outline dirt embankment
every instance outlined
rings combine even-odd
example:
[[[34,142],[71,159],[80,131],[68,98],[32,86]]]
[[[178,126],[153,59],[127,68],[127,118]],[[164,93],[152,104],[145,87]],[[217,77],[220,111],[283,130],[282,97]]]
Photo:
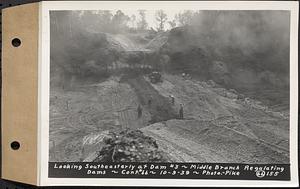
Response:
[[[175,107],[180,103],[184,103],[184,120],[168,120],[168,121],[151,125],[142,129],[146,134],[156,139],[161,147],[179,161],[223,162],[267,163],[283,163],[289,161],[289,124],[287,120],[279,114],[267,109],[263,109],[258,106],[254,106],[245,99],[238,99],[237,95],[233,95],[228,90],[202,82],[192,80],[173,75],[164,75],[164,82],[156,85],[152,85],[160,94],[166,97],[171,94],[175,96],[176,100]]]

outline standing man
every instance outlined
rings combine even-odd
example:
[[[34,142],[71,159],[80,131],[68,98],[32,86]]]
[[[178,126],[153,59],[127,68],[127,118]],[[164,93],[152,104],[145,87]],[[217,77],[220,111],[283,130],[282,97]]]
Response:
[[[140,103],[137,109],[138,117],[139,118],[141,118],[142,114],[142,109],[140,105]]]
[[[175,97],[172,95],[170,95],[172,105],[176,104],[175,103]]]
[[[183,104],[180,104],[179,114],[179,118],[182,119],[183,119]]]
[[[67,99],[66,102],[66,110],[69,110],[69,103],[70,99]]]

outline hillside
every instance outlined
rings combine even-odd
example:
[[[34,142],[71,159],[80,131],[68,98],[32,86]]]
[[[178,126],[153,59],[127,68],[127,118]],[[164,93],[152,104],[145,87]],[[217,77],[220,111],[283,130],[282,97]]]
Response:
[[[287,92],[289,88],[289,80],[287,66],[289,61],[288,52],[283,56],[280,55],[289,48],[285,42],[278,49],[274,49],[272,43],[265,47],[263,51],[260,49],[251,50],[251,52],[243,52],[250,48],[246,46],[242,48],[234,43],[228,46],[228,43],[222,43],[222,40],[218,40],[222,34],[218,34],[218,31],[210,35],[215,35],[218,37],[208,38],[209,34],[203,33],[197,33],[198,29],[193,26],[180,27],[172,29],[168,34],[167,40],[159,49],[160,53],[169,57],[168,68],[170,70],[181,73],[183,72],[192,74],[194,78],[201,80],[212,80],[221,85],[228,88],[232,88],[251,97],[261,100],[272,106],[272,102],[286,104],[289,100]],[[257,47],[266,41],[257,41]],[[282,56],[276,59],[275,56]]]

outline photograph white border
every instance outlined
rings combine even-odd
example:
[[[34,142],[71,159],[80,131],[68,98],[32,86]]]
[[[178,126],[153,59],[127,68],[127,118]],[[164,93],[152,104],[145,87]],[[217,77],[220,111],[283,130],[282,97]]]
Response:
[[[39,100],[38,131],[38,177],[39,185],[44,186],[190,186],[194,187],[199,186],[227,186],[239,187],[243,186],[260,187],[298,187],[298,105],[298,1],[201,1],[83,1],[52,1],[40,3],[40,16],[39,20],[40,24],[39,49],[39,89],[38,102]],[[49,140],[49,98],[50,76],[50,24],[49,11],[54,10],[113,10],[111,9],[129,10],[146,9],[191,10],[288,10],[291,12],[290,21],[290,152],[291,174],[291,181],[275,181],[243,180],[228,180],[206,179],[146,179],[124,178],[120,179],[100,178],[48,178]]]

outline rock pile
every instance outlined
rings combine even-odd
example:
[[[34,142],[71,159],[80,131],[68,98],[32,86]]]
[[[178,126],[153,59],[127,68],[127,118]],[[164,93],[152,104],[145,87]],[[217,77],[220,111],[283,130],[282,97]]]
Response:
[[[160,151],[158,145],[155,140],[151,137],[145,136],[142,131],[138,130],[125,130],[118,133],[110,132],[104,140],[104,146],[98,152],[97,156],[94,160],[94,162],[170,162],[170,159],[164,152]]]

